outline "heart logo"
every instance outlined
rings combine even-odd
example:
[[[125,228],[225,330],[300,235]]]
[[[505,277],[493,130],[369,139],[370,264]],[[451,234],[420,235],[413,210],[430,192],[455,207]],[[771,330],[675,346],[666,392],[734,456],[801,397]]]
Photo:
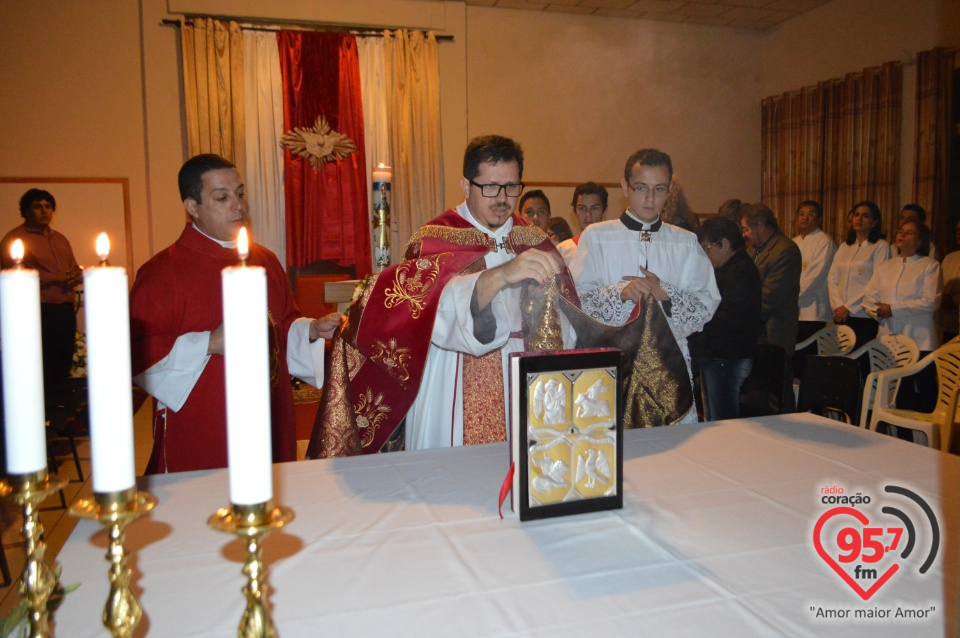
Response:
[[[853,516],[865,527],[869,525],[869,520],[865,514],[851,507],[836,507],[824,513],[818,520],[813,533],[813,540],[817,553],[864,601],[869,599],[889,580],[891,576],[899,570],[899,564],[894,563],[877,579],[869,589],[864,590],[856,580],[831,556],[827,552],[824,548],[821,541],[821,532],[823,527],[831,518],[841,515]]]

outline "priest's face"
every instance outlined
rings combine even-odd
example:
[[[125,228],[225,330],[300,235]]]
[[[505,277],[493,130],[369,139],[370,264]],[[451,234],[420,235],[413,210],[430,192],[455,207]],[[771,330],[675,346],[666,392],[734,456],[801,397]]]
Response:
[[[623,194],[628,200],[630,212],[642,221],[649,223],[656,220],[665,204],[670,188],[671,177],[669,169],[665,166],[646,166],[637,162],[632,168],[629,181],[622,180],[622,186]]]
[[[200,203],[191,198],[184,200],[184,206],[198,230],[211,237],[221,241],[235,241],[241,228],[246,225],[248,218],[248,207],[242,182],[238,171],[234,168],[222,168],[209,171],[202,175],[203,186]]]
[[[484,162],[479,165],[479,174],[471,180],[463,177],[461,182],[467,207],[478,223],[490,230],[497,230],[510,218],[516,206],[519,196],[508,196],[505,188],[496,189],[495,185],[501,186],[510,185],[520,185],[520,173],[518,163],[514,161],[502,162]],[[494,197],[484,197],[482,190],[493,191],[498,190]],[[486,190],[480,187],[486,185]]]

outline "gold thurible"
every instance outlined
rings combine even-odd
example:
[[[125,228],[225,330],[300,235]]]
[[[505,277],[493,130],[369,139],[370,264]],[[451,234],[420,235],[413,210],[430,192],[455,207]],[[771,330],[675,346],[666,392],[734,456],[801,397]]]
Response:
[[[62,488],[68,482],[56,475],[51,475],[44,469],[37,472],[26,474],[10,475],[0,483],[0,496],[4,496],[23,508],[23,522],[22,533],[24,541],[25,563],[19,587],[20,599],[28,606],[29,638],[46,638],[52,635],[49,626],[48,601],[56,586],[56,578],[51,568],[44,560],[46,546],[43,540],[43,530],[39,520],[39,505],[51,494]]]
[[[291,509],[281,506],[274,506],[272,500],[267,502],[249,505],[233,505],[229,508],[221,508],[207,522],[214,529],[235,534],[245,542],[246,556],[243,572],[247,579],[247,584],[242,590],[245,595],[247,604],[238,629],[238,638],[273,638],[278,635],[271,617],[267,600],[266,569],[261,556],[261,543],[265,536],[293,520],[294,514]]]
[[[159,501],[147,492],[139,492],[135,488],[107,493],[95,493],[94,499],[79,499],[70,509],[71,514],[81,518],[97,520],[108,530],[109,542],[106,557],[110,564],[109,571],[110,589],[102,616],[103,625],[116,638],[130,638],[142,618],[142,609],[131,587],[131,572],[127,565],[128,556],[125,549],[125,529],[131,522],[150,511]]]
[[[532,326],[525,337],[525,347],[527,351],[558,350],[563,350],[563,339],[558,306],[556,300],[558,293],[556,278],[552,278],[548,283],[544,292],[542,301],[538,299],[532,294],[528,297],[527,304],[524,309],[528,314],[527,319]]]

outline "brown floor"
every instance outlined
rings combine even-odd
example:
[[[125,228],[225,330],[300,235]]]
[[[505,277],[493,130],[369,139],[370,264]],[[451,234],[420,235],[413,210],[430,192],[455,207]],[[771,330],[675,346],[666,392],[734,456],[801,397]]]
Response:
[[[41,506],[40,519],[47,545],[47,561],[53,561],[75,527],[77,519],[68,512],[69,506],[78,498],[92,498],[90,447],[88,439],[78,439],[78,449],[85,480],[80,483],[72,457],[66,448],[65,455],[57,458],[60,465],[59,473],[61,477],[70,481],[63,491],[68,505],[67,509],[62,508],[58,494],[51,495]],[[22,532],[23,518],[17,507],[5,499],[0,499],[0,526],[3,548],[13,580],[12,584],[0,589],[0,617],[6,617],[12,608],[19,603],[18,585],[24,564]],[[135,463],[138,474],[142,474],[146,466],[152,445],[151,418],[152,401],[147,400],[134,417]],[[72,583],[66,573],[61,580],[64,585]],[[108,562],[104,559],[104,579],[107,575]]]

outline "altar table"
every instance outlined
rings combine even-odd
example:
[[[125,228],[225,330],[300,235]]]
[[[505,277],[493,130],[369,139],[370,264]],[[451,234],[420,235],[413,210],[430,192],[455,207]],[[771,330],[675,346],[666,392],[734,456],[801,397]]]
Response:
[[[507,443],[275,465],[278,501],[296,511],[296,520],[264,541],[273,616],[281,637],[428,636],[953,636],[957,630],[958,530],[960,526],[960,458],[810,415],[784,416],[628,431],[625,435],[624,509],[521,524],[505,504],[504,521],[497,514],[497,495],[509,463]],[[152,513],[128,527],[127,544],[145,616],[137,635],[233,637],[244,607],[241,542],[207,526],[208,517],[229,502],[226,470],[172,474],[145,478],[140,486],[160,499]],[[941,535],[938,557],[925,575],[917,570],[930,545],[922,533],[926,522],[913,517],[920,533],[914,555],[866,603],[818,556],[811,539],[817,519],[831,507],[822,503],[824,487],[837,486],[907,510],[904,498],[894,499],[882,489],[887,483],[909,488],[929,503],[938,518]],[[108,588],[105,533],[96,522],[81,520],[59,555],[63,584],[81,583],[56,614],[57,636],[106,636],[99,619]],[[853,619],[854,610],[888,611],[926,609],[929,619]],[[826,612],[846,609],[850,618],[825,617]]]

